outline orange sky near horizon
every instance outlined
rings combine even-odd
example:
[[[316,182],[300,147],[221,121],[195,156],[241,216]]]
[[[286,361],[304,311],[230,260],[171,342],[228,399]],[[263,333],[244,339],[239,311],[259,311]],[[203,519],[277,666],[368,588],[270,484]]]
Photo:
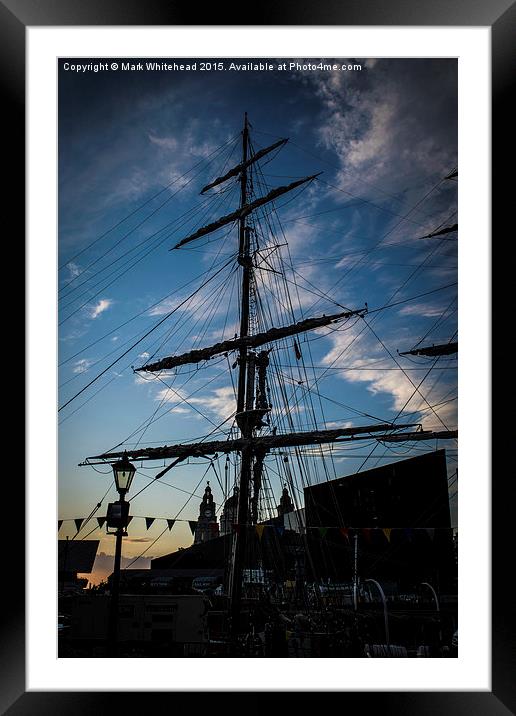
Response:
[[[163,531],[162,522],[153,524],[148,532],[152,533],[147,537],[131,537],[131,529],[129,525],[129,535],[122,540],[122,568],[128,568],[132,561],[141,556],[141,558],[130,567],[134,569],[150,569],[150,560],[192,545],[193,539],[188,523],[176,523],[169,533],[168,528],[160,539],[159,534]],[[92,573],[79,573],[78,577],[87,579],[90,584],[97,585],[106,580],[113,570],[115,539],[114,535],[108,535],[104,534],[96,538],[100,540]],[[142,554],[147,547],[151,548],[143,556]],[[155,545],[149,546],[156,540]]]

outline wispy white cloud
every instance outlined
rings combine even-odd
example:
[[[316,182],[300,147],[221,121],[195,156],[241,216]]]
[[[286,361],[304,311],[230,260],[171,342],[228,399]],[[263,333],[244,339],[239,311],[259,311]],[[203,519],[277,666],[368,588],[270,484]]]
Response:
[[[90,316],[93,320],[96,318],[109,308],[113,303],[113,299],[101,299],[96,305],[90,308]]]
[[[358,176],[360,192],[372,192],[374,183],[390,194],[410,185],[406,179],[417,178],[418,183],[432,176],[440,176],[448,166],[452,167],[457,157],[453,132],[454,123],[449,119],[454,107],[443,105],[444,97],[454,92],[452,72],[445,76],[436,69],[427,76],[427,82],[422,82],[421,65],[405,63],[404,73],[392,72],[393,62],[381,61],[367,64],[367,69],[361,73],[352,74],[334,73],[309,77],[325,108],[318,132],[324,145],[335,150],[341,162],[340,182],[342,187],[356,190]]]
[[[331,335],[332,349],[323,357],[323,365],[339,366],[344,358],[348,370],[338,376],[350,383],[363,383],[370,394],[375,395],[383,394],[391,397],[393,412],[413,413],[410,418],[411,422],[421,421],[425,429],[443,429],[443,423],[453,429],[457,424],[457,412],[456,403],[445,403],[432,410],[427,406],[440,404],[450,391],[450,384],[439,377],[432,379],[427,378],[419,387],[430,366],[425,365],[419,370],[404,373],[401,369],[385,370],[384,367],[397,368],[396,363],[389,359],[385,351],[368,332],[359,333],[364,326],[360,323],[344,333],[336,332]],[[378,360],[384,358],[388,361],[379,365]],[[349,359],[351,348],[353,358]],[[392,347],[391,352],[396,353]]]
[[[223,386],[204,393],[201,398],[199,395],[190,395],[181,389],[171,388],[164,388],[158,391],[155,396],[156,401],[175,404],[171,412],[185,414],[189,409],[189,404],[192,406],[199,406],[199,410],[203,413],[207,412],[215,416],[220,419],[225,419],[235,411],[235,398],[232,386]]]
[[[77,374],[80,373],[87,371],[88,369],[91,365],[92,361],[88,359],[80,359],[74,363],[73,372]]]
[[[202,405],[217,416],[222,419],[226,418],[234,412],[235,408],[235,399],[233,389],[230,385],[223,387],[217,388],[208,395],[201,398],[195,398],[192,402]]]
[[[170,136],[158,137],[152,133],[148,133],[148,138],[151,143],[168,150],[176,150],[178,145],[177,138]]]
[[[173,298],[165,299],[158,304],[149,309],[148,314],[150,316],[159,316],[167,314],[173,310],[178,307],[181,302],[180,298],[175,297]]]
[[[73,262],[69,262],[67,265],[67,268],[69,272],[69,278],[72,279],[78,276],[81,272],[81,268],[78,264]]]
[[[432,304],[413,304],[405,306],[399,310],[399,314],[403,316],[435,317],[439,316],[443,313],[443,309],[441,306]]]

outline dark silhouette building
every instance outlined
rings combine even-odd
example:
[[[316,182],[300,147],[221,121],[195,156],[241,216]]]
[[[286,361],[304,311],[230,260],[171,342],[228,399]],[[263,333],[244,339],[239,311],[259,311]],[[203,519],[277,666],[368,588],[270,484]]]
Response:
[[[352,582],[354,574],[355,549],[359,577],[377,579],[387,588],[400,592],[417,590],[422,582],[429,582],[437,591],[453,594],[456,589],[456,565],[450,516],[445,450],[440,450],[359,473],[305,488],[305,526],[294,531],[285,516],[292,514],[293,502],[285,488],[278,506],[279,516],[262,524],[261,531],[253,526],[248,527],[245,569],[268,569],[278,582],[302,578],[307,582]],[[238,495],[238,491],[226,502],[224,523],[221,517],[221,535],[213,539],[199,540],[192,546],[153,560],[152,569],[227,570],[231,558],[234,517]],[[200,511],[212,504],[206,492]],[[207,524],[211,517],[203,512]]]
[[[283,489],[281,498],[280,499],[280,503],[277,507],[278,516],[282,516],[287,513],[294,512],[294,505],[288,491],[286,485]]]
[[[79,578],[77,574],[88,574],[92,572],[93,566],[100,540],[58,540],[58,583],[60,593],[67,591],[81,590],[87,585],[88,581],[86,578]]]
[[[202,543],[215,538],[219,536],[219,527],[216,516],[216,505],[213,498],[211,489],[208,480],[202,502],[200,504],[199,515],[194,536],[194,544]]]
[[[354,565],[355,539],[357,543],[358,567],[361,576],[379,579],[407,587],[427,581],[442,589],[453,590],[456,572],[450,514],[445,450],[440,450],[305,488],[305,502],[308,543],[316,579],[327,578],[342,580],[352,580]]]
[[[233,524],[237,522],[238,506],[238,501],[239,491],[237,486],[234,486],[233,495],[226,500],[220,519],[220,531],[221,535],[232,534]]]

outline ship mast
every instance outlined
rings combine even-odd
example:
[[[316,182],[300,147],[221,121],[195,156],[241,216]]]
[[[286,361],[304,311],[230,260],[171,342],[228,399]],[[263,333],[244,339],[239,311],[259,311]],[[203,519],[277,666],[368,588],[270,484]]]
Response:
[[[241,311],[240,330],[240,337],[247,337],[249,332],[249,313],[251,269],[249,249],[249,230],[246,224],[246,215],[239,219],[239,249],[238,262],[242,267]],[[244,126],[242,134],[242,168],[240,180],[241,188],[240,208],[243,209],[247,203],[247,159],[249,138],[248,133],[248,122],[247,113],[245,113]],[[247,348],[244,344],[239,351],[239,368],[237,398],[237,414],[244,410],[247,357]]]
[[[247,527],[249,520],[249,489],[253,452],[251,444],[242,449],[237,519],[237,526],[234,531],[229,589],[230,611],[230,630],[233,635],[237,634],[240,609],[242,582],[247,539]],[[250,233],[245,214],[239,220],[239,251],[238,262],[242,268],[240,338],[248,337],[249,329],[250,282],[251,280]],[[239,364],[237,395],[237,410],[236,419],[243,439],[250,440],[253,430],[251,421],[244,419],[246,408],[252,410],[251,402],[254,402],[254,376],[246,376],[248,361],[248,350],[245,344],[240,347],[238,360]],[[241,195],[240,206],[242,210],[247,205],[247,159],[249,139],[247,112],[245,115],[242,136],[242,148]],[[246,396],[246,378],[249,388]]]

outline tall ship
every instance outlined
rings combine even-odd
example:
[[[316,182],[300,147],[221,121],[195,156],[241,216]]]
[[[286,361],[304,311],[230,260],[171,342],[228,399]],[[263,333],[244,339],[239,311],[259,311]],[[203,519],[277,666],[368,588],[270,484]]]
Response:
[[[424,395],[419,377],[411,379],[412,363],[431,370],[455,358],[458,348],[456,333],[435,344],[431,336],[415,345],[401,345],[398,354],[387,356],[406,377],[412,395],[421,398],[422,414],[403,407],[386,418],[354,409],[341,394],[326,395],[322,378],[333,370],[345,369],[358,336],[365,330],[375,336],[375,321],[382,311],[404,304],[407,295],[394,292],[387,303],[374,307],[369,300],[344,305],[312,278],[307,280],[293,260],[280,213],[288,203],[301,209],[315,187],[332,192],[320,166],[306,176],[285,176],[278,167],[290,141],[281,136],[259,146],[247,113],[240,131],[209,165],[210,177],[198,178],[199,204],[174,225],[175,237],[163,259],[181,263],[183,253],[195,254],[207,269],[188,295],[157,319],[137,347],[143,358],[132,368],[137,380],[157,383],[169,405],[204,413],[202,390],[188,391],[188,382],[203,375],[205,384],[223,374],[227,414],[204,435],[190,440],[145,443],[146,427],[135,434],[139,438],[106,451],[93,450],[80,464],[131,476],[140,469],[154,469],[150,484],[175,474],[192,461],[204,461],[207,466],[199,489],[204,493],[199,515],[192,519],[194,547],[199,554],[220,544],[225,561],[216,588],[209,590],[210,578],[199,576],[192,582],[211,599],[207,610],[217,614],[216,638],[209,638],[203,655],[259,656],[292,654],[279,644],[286,634],[297,633],[297,648],[306,655],[355,655],[367,637],[360,630],[359,605],[368,603],[385,630],[381,656],[396,656],[380,607],[394,579],[387,568],[378,578],[376,563],[398,564],[405,540],[413,552],[419,539],[430,569],[419,575],[425,614],[434,620],[436,592],[453,591],[450,562],[443,571],[428,546],[437,545],[449,559],[452,535],[448,501],[449,470],[443,448],[456,447],[458,429],[445,423]],[[127,530],[131,492],[127,484],[107,515],[107,527],[114,530],[119,550],[111,587],[119,611],[127,599],[124,569],[120,580],[120,553]],[[374,462],[364,460],[344,486],[340,458],[349,450],[372,456]],[[351,336],[338,347],[322,365],[317,344],[327,336]],[[413,240],[448,241],[458,227],[450,221]],[[345,410],[348,420],[327,420],[325,406],[331,403]],[[186,308],[194,298],[199,301],[202,315],[189,325]],[[438,506],[423,517],[418,512],[418,499],[437,500]],[[316,652],[314,633],[332,643],[333,652]],[[407,460],[382,467],[376,458],[385,453]],[[423,426],[422,413],[436,418],[431,428]],[[391,591],[390,601],[401,603],[404,595]],[[210,328],[215,315],[223,316],[215,332]],[[154,560],[153,569],[167,564],[166,556]],[[362,371],[371,368],[365,357],[359,364]],[[458,176],[455,169],[443,181]]]

